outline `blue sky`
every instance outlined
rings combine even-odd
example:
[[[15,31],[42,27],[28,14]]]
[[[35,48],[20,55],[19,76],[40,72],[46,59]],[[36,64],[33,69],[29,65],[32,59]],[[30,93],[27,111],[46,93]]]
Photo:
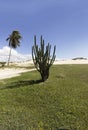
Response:
[[[23,38],[21,42],[20,48],[15,49],[20,53],[26,54],[31,53],[31,48],[33,44],[33,38],[35,34],[37,37],[38,43],[39,45],[40,35],[43,35],[46,45],[49,41],[52,46],[56,45],[57,49],[56,50],[56,54],[58,58],[62,58],[63,59],[67,58],[82,57],[88,57],[88,0],[0,0],[0,49],[4,46],[8,46],[8,42],[6,42],[6,39],[13,30],[19,30]]]

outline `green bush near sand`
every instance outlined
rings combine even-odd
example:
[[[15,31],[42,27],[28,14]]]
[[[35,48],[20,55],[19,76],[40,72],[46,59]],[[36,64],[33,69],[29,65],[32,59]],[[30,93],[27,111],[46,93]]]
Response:
[[[50,70],[50,76],[48,80],[44,83],[40,82],[40,76],[38,72],[36,71],[23,73],[21,76],[9,79],[1,80],[0,81],[0,130],[87,130],[88,128],[88,65],[54,65]]]

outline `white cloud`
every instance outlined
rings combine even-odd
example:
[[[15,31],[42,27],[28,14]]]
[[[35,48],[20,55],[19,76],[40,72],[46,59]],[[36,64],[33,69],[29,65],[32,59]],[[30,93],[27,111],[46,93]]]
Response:
[[[1,50],[0,48],[0,55],[4,55],[2,56],[6,55],[9,55],[10,49],[8,46],[4,46]],[[12,49],[11,54],[13,55],[17,55],[18,54],[16,50]]]
[[[10,61],[12,62],[16,62],[25,61],[32,59],[30,54],[25,55],[27,54],[24,55],[20,53],[19,54],[16,50],[12,49],[11,53],[11,57]],[[0,61],[6,61],[7,62],[8,61],[9,51],[10,53],[10,48],[8,46],[4,46],[1,50],[0,48]]]

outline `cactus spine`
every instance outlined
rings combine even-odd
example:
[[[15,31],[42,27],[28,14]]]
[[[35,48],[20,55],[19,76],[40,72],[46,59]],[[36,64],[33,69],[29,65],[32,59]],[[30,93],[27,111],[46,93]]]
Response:
[[[48,44],[45,49],[45,45],[44,40],[41,35],[40,42],[40,47],[38,47],[38,45],[36,43],[36,36],[34,36],[34,45],[32,47],[32,58],[35,66],[38,71],[40,72],[41,76],[43,82],[48,79],[49,75],[49,70],[53,63],[54,63],[55,59],[56,55],[55,57],[56,46],[54,46],[54,47],[52,58],[50,54],[51,50],[51,46],[48,42]]]

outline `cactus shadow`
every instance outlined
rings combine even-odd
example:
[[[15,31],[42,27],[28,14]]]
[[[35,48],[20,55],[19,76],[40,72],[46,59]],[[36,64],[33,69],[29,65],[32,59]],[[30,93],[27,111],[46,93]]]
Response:
[[[11,89],[15,88],[24,87],[28,85],[32,85],[41,83],[43,81],[40,79],[38,80],[21,80],[16,82],[12,82],[11,84],[6,86],[3,88],[1,89]]]

